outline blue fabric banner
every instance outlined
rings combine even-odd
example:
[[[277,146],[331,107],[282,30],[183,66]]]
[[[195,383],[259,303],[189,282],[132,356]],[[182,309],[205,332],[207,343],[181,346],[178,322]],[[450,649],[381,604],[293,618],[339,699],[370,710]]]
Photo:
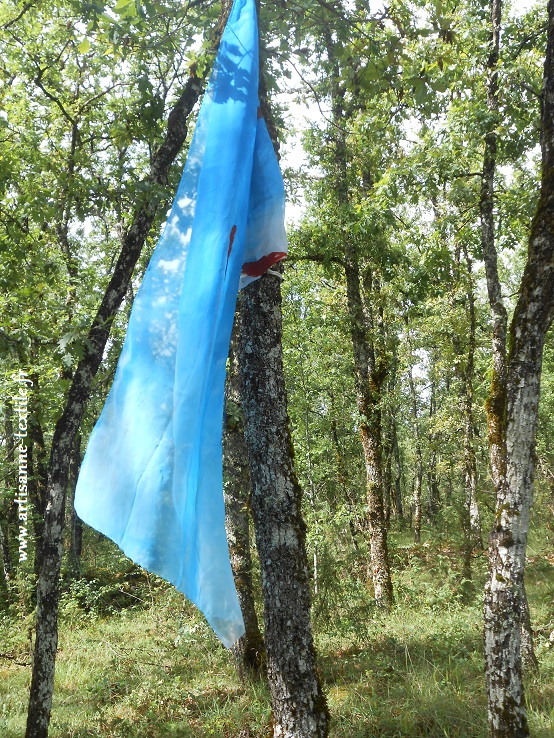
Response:
[[[222,432],[225,371],[238,288],[257,277],[286,254],[283,183],[271,142],[258,106],[258,44],[255,0],[235,0],[202,104],[183,176],[164,230],[135,299],[114,382],[101,415],[91,435],[77,485],[74,507],[86,523],[113,539],[133,561],[168,580],[197,605],[227,648],[245,632],[230,565],[225,529],[222,484]]]

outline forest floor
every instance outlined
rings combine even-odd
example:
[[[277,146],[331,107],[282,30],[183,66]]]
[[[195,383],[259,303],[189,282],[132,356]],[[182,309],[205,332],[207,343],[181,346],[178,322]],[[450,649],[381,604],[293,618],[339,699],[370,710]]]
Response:
[[[66,586],[63,594],[56,685],[50,738],[158,738],[173,737],[268,738],[270,734],[270,707],[268,691],[263,681],[239,682],[230,656],[191,605],[165,583],[132,567],[120,556],[120,571],[95,565],[96,579],[76,579]],[[468,603],[455,568],[460,552],[442,543],[413,546],[398,535],[392,546],[397,605],[388,617],[356,606],[356,598],[335,608],[331,587],[320,586],[315,602],[314,618],[320,670],[331,711],[333,738],[486,738],[486,703],[483,673],[481,599],[486,557],[477,556],[474,563],[475,594]],[[525,677],[532,738],[554,737],[554,645],[549,638],[554,629],[554,551],[531,545],[526,579],[541,671]],[[0,619],[0,735],[4,738],[23,737],[30,673],[31,616],[18,614],[16,605]]]

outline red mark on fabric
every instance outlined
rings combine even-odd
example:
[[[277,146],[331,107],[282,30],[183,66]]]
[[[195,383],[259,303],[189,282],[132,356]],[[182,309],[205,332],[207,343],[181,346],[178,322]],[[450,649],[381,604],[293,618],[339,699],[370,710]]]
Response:
[[[260,277],[272,266],[283,259],[287,256],[286,252],[271,252],[255,262],[248,262],[242,265],[242,274],[251,277]]]
[[[229,243],[225,270],[225,274],[226,276],[230,256],[232,251],[233,244],[237,228],[234,224],[230,232]]]
[[[230,234],[229,244],[227,258],[228,260],[231,253],[234,240],[237,228],[236,225],[233,225]]]

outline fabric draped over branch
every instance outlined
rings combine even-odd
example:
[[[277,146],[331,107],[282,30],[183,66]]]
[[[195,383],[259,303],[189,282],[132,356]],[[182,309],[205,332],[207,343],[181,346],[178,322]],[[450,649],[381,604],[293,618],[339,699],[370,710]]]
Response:
[[[245,632],[232,574],[225,531],[222,483],[222,435],[225,370],[238,290],[287,254],[284,221],[284,189],[279,167],[258,103],[258,36],[255,0],[235,0],[202,105],[181,181],[166,224],[133,305],[127,333],[111,391],[89,441],[75,493],[75,510],[82,520],[115,541],[131,560],[168,580],[196,604],[227,648]]]

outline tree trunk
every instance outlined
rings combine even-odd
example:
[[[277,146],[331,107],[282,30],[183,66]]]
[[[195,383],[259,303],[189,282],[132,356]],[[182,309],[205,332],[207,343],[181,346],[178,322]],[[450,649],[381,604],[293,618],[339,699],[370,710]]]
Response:
[[[389,610],[393,602],[393,592],[388,557],[387,534],[384,512],[383,493],[382,446],[382,434],[380,404],[383,377],[377,377],[374,358],[368,341],[361,292],[358,260],[354,247],[348,242],[345,249],[344,269],[346,278],[348,311],[350,323],[350,330],[354,359],[357,405],[360,435],[365,459],[370,549],[370,568],[376,605]]]
[[[522,594],[521,631],[521,645],[520,649],[523,669],[532,672],[537,673],[539,669],[539,664],[534,647],[534,635],[532,627],[531,619],[527,596],[525,586],[523,582]]]
[[[337,421],[334,416],[331,423],[331,433],[337,466],[337,480],[340,490],[343,491],[349,508],[348,524],[353,544],[357,551],[359,548],[357,537],[358,534],[365,535],[364,525],[358,513],[357,506],[357,501],[352,493],[350,480],[347,467],[342,450],[340,446]]]
[[[430,385],[429,418],[428,446],[429,450],[429,455],[427,473],[427,502],[426,509],[427,519],[434,525],[437,521],[437,517],[440,510],[440,497],[438,480],[437,475],[437,434],[432,430],[433,422],[433,417],[436,413],[435,384],[434,378],[432,378]]]
[[[62,415],[56,424],[51,449],[48,468],[48,481],[45,498],[44,539],[37,590],[36,636],[26,733],[26,738],[47,738],[53,695],[55,659],[57,646],[57,622],[59,598],[59,579],[63,548],[63,535],[66,492],[74,439],[83,417],[94,377],[98,371],[114,317],[127,291],[133,271],[160,204],[155,196],[146,199],[136,210],[131,225],[123,237],[122,249],[98,311],[87,336],[86,351],[75,372]],[[186,139],[188,118],[200,96],[204,82],[193,73],[188,79],[181,95],[169,116],[166,137],[152,159],[150,174],[145,184],[154,187],[165,186],[170,168]]]
[[[437,453],[434,448],[430,454],[428,463],[427,480],[427,490],[428,494],[427,501],[427,516],[430,522],[436,524],[441,505],[440,498],[439,482],[437,472]],[[429,435],[429,442],[431,446],[438,442],[434,433]]]
[[[252,562],[250,544],[250,484],[247,460],[247,451],[244,435],[244,423],[240,400],[240,381],[238,365],[237,346],[240,329],[240,301],[239,301],[231,343],[226,381],[226,395],[225,402],[226,414],[223,437],[223,466],[227,537],[229,545],[230,558],[245,626],[245,633],[232,648],[239,674],[243,678],[250,673],[259,673],[265,665],[265,647],[260,631],[256,612],[252,576]]]
[[[464,467],[465,511],[464,516],[467,522],[465,531],[466,539],[465,543],[468,560],[468,569],[471,559],[471,555],[476,548],[483,549],[483,545],[480,515],[476,497],[477,479],[477,464],[474,443],[473,383],[474,379],[474,362],[476,343],[476,328],[475,299],[473,283],[472,264],[468,251],[464,249],[467,272],[467,287],[466,294],[469,322],[469,331],[467,357],[462,375],[464,390]]]
[[[548,0],[549,25],[542,98],[541,124],[542,174],[540,199],[531,229],[527,261],[510,330],[510,348],[507,364],[505,442],[506,473],[497,495],[496,520],[490,539],[490,558],[489,575],[485,590],[485,655],[489,708],[489,721],[492,738],[521,738],[529,735],[522,679],[521,646],[521,624],[525,616],[524,581],[524,568],[534,472],[534,456],[543,350],[546,333],[554,316],[554,0]]]
[[[290,432],[282,357],[282,300],[279,276],[266,274],[245,288],[241,295],[241,329],[239,343],[239,365],[241,380],[241,398],[251,484],[251,506],[261,571],[268,679],[272,702],[274,738],[326,738],[329,730],[329,715],[326,700],[316,668],[316,657],[310,618],[311,601],[305,537],[305,525],[301,511],[302,492],[294,469],[292,436]],[[260,104],[276,153],[278,148],[276,131],[267,96],[262,64],[260,64]],[[272,270],[282,274],[282,264]]]
[[[421,496],[423,473],[423,462],[417,403],[417,399],[413,377],[413,367],[410,365],[408,374],[414,427],[414,433],[416,464],[413,486],[413,522],[414,540],[417,545],[421,542],[421,527],[422,511]]]
[[[347,306],[354,362],[357,407],[360,419],[359,428],[365,462],[370,552],[369,566],[376,604],[387,611],[393,605],[393,591],[388,558],[387,533],[384,511],[382,445],[381,393],[386,373],[384,359],[376,366],[373,335],[369,332],[365,313],[360,276],[360,259],[355,245],[347,234],[344,246],[343,264],[347,290]],[[330,81],[333,128],[334,164],[334,194],[340,207],[345,207],[349,202],[348,173],[348,156],[344,124],[346,89],[340,82],[341,72],[331,29],[327,25],[323,31],[328,57],[334,68]],[[378,290],[373,289],[371,269],[367,269],[368,295],[370,300]]]
[[[506,483],[507,425],[507,312],[503,302],[498,271],[498,261],[495,243],[494,214],[494,180],[496,165],[497,139],[497,128],[499,112],[498,79],[498,66],[500,47],[502,0],[491,0],[491,37],[490,50],[487,66],[488,81],[487,92],[487,106],[489,114],[488,129],[485,136],[485,143],[480,201],[481,227],[481,240],[490,308],[493,319],[492,353],[493,367],[490,390],[486,403],[490,460],[496,502],[503,498],[503,487]],[[523,638],[528,650],[533,644],[530,616],[520,620],[520,627],[524,631]],[[520,592],[525,602],[521,604],[525,612],[530,615],[524,587]],[[536,656],[527,653],[528,662],[536,662]]]
[[[4,407],[4,426],[6,450],[6,462],[10,470],[5,481],[6,486],[10,491],[2,501],[2,507],[0,511],[0,526],[2,530],[0,534],[0,543],[2,554],[2,565],[3,573],[6,584],[11,581],[14,571],[14,563],[10,543],[13,537],[17,538],[17,534],[13,535],[15,528],[13,523],[17,523],[16,506],[14,500],[13,489],[17,489],[17,476],[15,472],[15,451],[13,419],[14,408],[10,401],[6,399]]]
[[[384,458],[383,471],[383,484],[384,506],[384,518],[386,527],[389,527],[392,505],[393,496],[392,492],[393,482],[393,474],[392,470],[393,466],[392,439],[391,421],[388,419],[386,431],[384,432],[383,451]]]
[[[489,302],[493,320],[492,355],[493,361],[491,385],[486,405],[492,480],[497,494],[505,478],[505,436],[504,417],[506,401],[506,356],[507,312],[503,302],[500,279],[498,273],[498,261],[495,243],[494,202],[494,181],[496,165],[497,139],[496,131],[499,107],[498,94],[498,66],[500,43],[500,31],[502,0],[491,0],[491,14],[492,32],[490,52],[487,67],[488,78],[487,97],[487,105],[490,117],[490,122],[486,133],[480,198],[481,242],[486,275]]]
[[[11,578],[10,561],[10,553],[4,528],[5,523],[0,514],[0,589],[6,604],[8,601],[8,589]]]
[[[396,419],[392,418],[392,450],[395,464],[394,485],[394,496],[396,513],[400,523],[403,524],[404,518],[401,483],[402,479],[402,470],[398,440]]]
[[[45,498],[45,493],[47,481],[47,457],[43,432],[36,406],[39,399],[39,379],[37,374],[33,374],[31,378],[33,382],[32,388],[32,405],[29,420],[30,458],[32,454],[32,463],[33,473],[28,486],[30,503],[32,508],[32,519],[35,551],[34,566],[34,572],[38,582],[41,558],[41,552],[44,532]]]
[[[73,448],[72,460],[69,475],[68,487],[70,498],[67,513],[70,531],[69,552],[69,558],[70,566],[76,576],[80,576],[81,572],[80,564],[82,549],[83,523],[76,513],[74,505],[75,492],[81,465],[81,437],[80,434],[75,437]]]
[[[310,593],[305,541],[305,527],[301,513],[301,490],[294,470],[282,362],[281,333],[281,296],[279,279],[273,275],[267,275],[245,287],[242,296],[243,321],[240,350],[240,364],[242,379],[242,403],[252,489],[252,508],[262,579],[268,676],[273,708],[273,734],[275,738],[323,738],[327,736],[329,719],[325,697],[316,671],[314,646],[310,621]]]

